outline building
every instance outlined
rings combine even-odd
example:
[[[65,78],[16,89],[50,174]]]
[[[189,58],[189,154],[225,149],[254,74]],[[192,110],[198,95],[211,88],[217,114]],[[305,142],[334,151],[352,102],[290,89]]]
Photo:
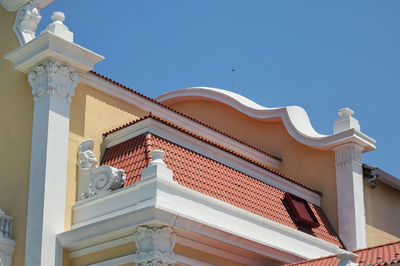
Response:
[[[348,252],[399,240],[400,236],[398,209],[400,205],[400,181],[378,168],[362,164],[362,153],[375,150],[375,140],[361,132],[353,111],[347,108],[340,110],[331,135],[321,135],[312,128],[306,112],[300,107],[265,108],[233,92],[210,88],[195,88],[173,91],[152,99],[91,70],[103,57],[73,42],[73,34],[64,23],[64,13],[54,12],[52,22],[39,36],[35,33],[41,12],[52,0],[1,0],[0,18],[2,31],[0,51],[1,103],[2,140],[0,202],[0,264],[9,265],[122,265],[128,264],[229,265],[277,265],[295,263],[305,260],[336,256],[355,261]]]

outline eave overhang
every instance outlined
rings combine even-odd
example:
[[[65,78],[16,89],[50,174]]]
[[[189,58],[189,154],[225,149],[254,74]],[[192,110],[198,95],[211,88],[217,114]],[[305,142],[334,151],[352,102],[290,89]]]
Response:
[[[191,238],[194,242],[198,238],[206,238],[223,243],[227,246],[231,245],[244,250],[258,254],[267,258],[285,263],[335,254],[340,251],[338,246],[297,230],[259,216],[180,185],[173,181],[156,178],[140,181],[129,187],[79,201],[73,206],[73,223],[72,230],[59,234],[57,238],[60,246],[68,250],[70,254],[78,253],[90,247],[132,235],[136,227],[141,224],[160,225],[170,225],[185,238],[190,232]]]

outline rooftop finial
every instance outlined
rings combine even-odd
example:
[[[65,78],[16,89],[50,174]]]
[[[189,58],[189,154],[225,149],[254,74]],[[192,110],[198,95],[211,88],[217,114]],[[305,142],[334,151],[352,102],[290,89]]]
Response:
[[[360,131],[360,126],[358,120],[353,117],[354,113],[353,109],[347,108],[343,108],[338,111],[338,113],[340,116],[340,118],[336,119],[334,123],[334,134],[342,132],[347,130],[352,129],[359,131]]]
[[[67,26],[63,24],[64,20],[65,20],[65,16],[63,12],[55,11],[57,12],[53,12],[51,18],[53,22],[47,26],[46,30],[41,33],[47,32],[51,32],[59,37],[71,42],[73,42],[73,33],[69,30]]]
[[[63,24],[63,23],[65,19],[65,14],[63,12],[55,11],[57,12],[53,12],[51,18],[53,22],[58,22]]]
[[[352,116],[354,115],[354,111],[352,109],[348,108],[344,108],[340,109],[338,113],[341,117],[345,117]]]

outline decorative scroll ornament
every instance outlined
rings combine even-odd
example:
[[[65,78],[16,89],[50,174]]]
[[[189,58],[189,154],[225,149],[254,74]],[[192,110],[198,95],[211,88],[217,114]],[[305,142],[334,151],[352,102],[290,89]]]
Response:
[[[176,263],[176,256],[173,250],[176,240],[176,235],[171,227],[164,226],[164,227],[153,228],[145,226],[139,226],[133,237],[135,241],[137,247],[137,251],[134,255],[133,261],[135,262],[135,265],[144,266],[150,266],[173,265]]]
[[[117,169],[106,165],[96,167],[97,160],[93,152],[93,148],[94,144],[93,140],[89,139],[84,141],[79,145],[78,154],[78,165],[80,169],[80,174],[79,179],[84,178],[88,179],[88,183],[86,191],[82,194],[82,198],[86,198],[109,191],[112,191],[121,188],[125,182],[126,178],[125,172],[121,169]]]
[[[13,29],[19,41],[21,46],[30,41],[34,39],[36,35],[36,30],[39,23],[40,23],[41,17],[39,10],[31,1],[29,3],[19,8],[14,24]]]
[[[15,247],[15,241],[11,239],[12,235],[12,227],[13,217],[12,217],[5,215],[5,212],[0,209],[0,266],[11,266],[12,262],[12,258]]]
[[[60,96],[66,97],[70,103],[74,94],[75,88],[79,81],[79,75],[68,66],[63,64],[58,63],[51,60],[43,64],[36,66],[33,70],[29,72],[28,76],[28,80],[33,89],[32,92],[35,101],[39,97],[45,95],[54,95],[56,94]]]

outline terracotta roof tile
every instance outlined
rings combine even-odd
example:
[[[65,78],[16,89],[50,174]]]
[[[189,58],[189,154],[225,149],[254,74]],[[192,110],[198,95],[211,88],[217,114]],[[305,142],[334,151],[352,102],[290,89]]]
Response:
[[[130,122],[113,130],[107,132],[102,135],[106,136],[115,132],[122,129],[150,118],[169,126],[189,135],[218,148],[234,155],[249,162],[267,170],[294,183],[303,187],[320,195],[322,195],[321,192],[311,187],[297,181],[285,175],[274,169],[245,156],[229,149],[214,142],[198,135],[181,127],[170,122],[162,119],[150,113],[143,117],[136,120]]]
[[[397,241],[372,247],[351,251],[359,256],[355,261],[357,263],[361,266],[367,266],[371,265],[378,266],[389,265],[393,264],[400,263],[400,241]],[[323,266],[338,265],[339,260],[335,255],[310,260],[288,265],[301,265],[314,266],[325,265]]]
[[[184,186],[264,217],[295,229],[303,231],[316,237],[341,246],[338,237],[330,226],[328,221],[321,208],[313,204],[309,203],[310,207],[321,226],[310,229],[295,224],[292,220],[283,202],[285,192],[236,170],[202,155],[152,134],[148,133],[145,135],[140,135],[124,142],[111,147],[106,150],[102,164],[124,169],[126,172],[127,180],[124,186],[128,186],[133,184],[140,179],[140,172],[147,164],[150,157],[149,151],[153,149],[159,149],[164,150],[166,154],[164,160],[168,167],[174,171],[174,180]]]
[[[94,71],[89,71],[93,74],[126,90],[141,97],[146,99],[171,111],[180,115],[197,123],[223,135],[234,140],[251,148],[274,158],[280,160],[280,158],[267,152],[260,149],[259,148],[249,144],[242,140],[232,136],[226,133],[199,120],[173,108],[158,101],[141,93],[126,86],[105,76]],[[104,134],[110,134],[110,132],[114,132],[114,130],[113,130],[106,133]],[[119,129],[122,128],[121,126]]]

